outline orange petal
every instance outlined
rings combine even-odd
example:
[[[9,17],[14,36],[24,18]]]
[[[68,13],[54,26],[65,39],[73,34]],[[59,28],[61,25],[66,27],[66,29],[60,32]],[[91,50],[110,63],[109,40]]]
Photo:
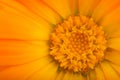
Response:
[[[40,0],[44,2],[44,4],[48,5],[50,7],[56,12],[62,16],[64,18],[66,18],[72,14],[71,9],[70,11],[70,6],[69,2],[70,4],[69,0]]]
[[[92,13],[95,7],[99,4],[100,0],[79,0],[79,13],[82,15],[91,16]]]
[[[63,69],[63,71],[58,72],[55,80],[63,80],[64,77],[66,73]]]
[[[78,14],[78,0],[70,0],[70,8],[72,12],[72,15],[74,15]]]
[[[120,6],[118,7],[115,9],[110,13],[109,13],[102,19],[101,24],[101,25],[108,26],[112,25],[119,24],[120,20],[120,14],[119,16],[120,12]],[[119,4],[120,5],[120,1]]]
[[[93,70],[89,72],[88,76],[88,80],[96,80],[95,77],[96,79],[96,75],[94,70]]]
[[[105,76],[105,79],[108,80],[120,80],[120,77],[116,72],[111,66],[108,62],[105,61],[101,63],[101,67]]]
[[[120,75],[120,66],[119,66],[115,64],[110,63],[112,64],[110,64],[116,72]]]
[[[118,50],[120,50],[120,38],[112,38],[108,40],[108,47]]]
[[[41,17],[49,22],[52,22],[50,23],[55,24],[59,22],[60,18],[55,12],[45,5],[40,1],[36,0],[24,0],[26,1],[21,0],[17,0],[18,4],[19,3],[28,9],[30,12],[35,14],[39,17]]]
[[[48,50],[48,44],[45,42],[35,42],[37,43],[30,41],[32,42],[28,41],[24,41],[10,40],[0,40],[0,66],[7,65],[15,65],[27,63],[41,58],[48,55],[49,54],[48,52],[49,48]]]
[[[120,3],[120,1],[118,0],[113,0],[115,1],[111,0],[102,0],[99,4],[95,9],[92,15],[92,17],[96,20],[94,21],[98,22],[107,15],[113,11],[117,8],[118,8],[118,7]],[[107,4],[107,5],[106,6],[106,4]]]
[[[28,75],[30,76],[26,79],[29,80],[56,80],[53,78],[57,77],[55,76],[58,68],[58,64],[57,66],[56,63],[53,62],[49,64],[46,66],[42,68],[44,69],[40,69],[33,73],[34,74]]]
[[[12,66],[4,70],[0,71],[0,80],[25,80],[29,77],[33,75],[32,74],[39,70],[39,71],[45,69],[43,68],[47,68],[45,67],[51,65],[50,61],[51,63],[51,61],[50,57],[45,57],[43,58],[42,58],[33,62],[28,63],[21,65]],[[31,79],[34,80],[36,79]],[[47,73],[49,73],[48,71]]]
[[[74,77],[74,73],[72,73],[69,80],[74,80],[75,78]]]
[[[81,74],[75,74],[77,73],[73,74],[74,75],[72,80],[85,80],[86,78],[86,76],[84,76]]]
[[[104,74],[100,66],[99,65],[95,67],[96,80],[106,80],[104,76]]]
[[[24,15],[24,13],[22,13],[13,8],[10,7],[0,3],[0,4],[3,8],[0,11],[0,26],[1,24],[0,31],[0,38],[8,38],[13,39],[13,38],[17,39],[32,40],[30,39],[43,40],[47,40],[49,39],[49,35],[52,29],[51,25],[46,22],[40,18],[38,19],[40,20],[34,19],[36,18],[32,19],[31,17]]]
[[[119,28],[120,24],[120,14],[119,16],[120,12],[120,7],[119,7],[113,11],[112,12],[107,14],[101,21],[100,25],[102,25],[104,30],[107,34],[108,35],[111,37],[117,36],[120,37],[120,26]],[[118,36],[118,34],[119,34],[119,35]]]
[[[72,73],[68,71],[68,73],[67,71],[64,77],[63,80],[70,80],[72,75]]]
[[[107,50],[105,54],[105,59],[109,61],[118,65],[120,65],[120,51],[115,50],[111,49],[112,50]]]

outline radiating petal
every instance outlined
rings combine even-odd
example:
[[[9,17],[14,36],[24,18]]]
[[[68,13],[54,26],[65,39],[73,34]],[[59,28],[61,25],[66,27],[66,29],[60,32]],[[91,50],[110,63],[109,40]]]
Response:
[[[72,15],[77,15],[78,13],[78,0],[70,0],[70,8],[72,12]]]
[[[47,42],[43,42],[31,41],[27,41],[11,40],[0,40],[0,66],[3,65],[14,65],[23,64],[28,62],[33,61],[48,55],[49,54],[48,49],[49,51],[48,46]]]
[[[101,24],[102,25],[107,26],[110,25],[108,26],[112,25],[119,24],[120,20],[119,22],[120,18],[120,14],[119,16],[120,12],[120,6],[114,10],[110,13],[109,13],[102,19]],[[119,2],[119,4],[120,4],[120,3]],[[114,27],[113,26],[113,28],[114,28]]]
[[[48,22],[52,22],[50,23],[55,24],[59,22],[60,18],[55,12],[48,7],[41,2],[43,1],[33,0],[24,0],[26,1],[20,0],[16,0],[16,1],[27,8],[30,12],[35,14],[39,17],[41,17],[48,21]]]
[[[74,78],[74,74],[72,73],[69,80],[73,80]]]
[[[120,75],[120,66],[119,66],[115,64],[110,63],[110,64],[116,72]]]
[[[112,38],[113,37],[120,37],[120,26],[119,28],[120,24],[120,14],[119,16],[120,12],[120,7],[119,7],[113,11],[110,13],[109,13],[101,20],[100,25],[104,26],[103,27],[103,29],[107,34],[108,36]]]
[[[64,77],[63,80],[70,80],[71,78],[72,73],[68,71],[68,73],[67,71]]]
[[[89,72],[88,77],[89,79],[87,80],[96,80],[96,75],[94,70],[93,70]]]
[[[58,72],[55,80],[63,80],[64,77],[66,73],[63,69],[62,71]]]
[[[79,14],[88,16],[92,16],[91,15],[95,7],[99,4],[100,0],[79,0]]]
[[[70,9],[70,5],[69,2],[70,4],[69,0],[40,0],[43,1],[47,4],[45,5],[49,5],[49,7],[50,7],[56,11],[58,13],[64,18],[66,18],[72,14]]]
[[[118,65],[120,65],[120,51],[111,49],[109,50],[107,50],[105,54],[105,59],[109,61]]]
[[[74,74],[73,80],[85,80],[86,78],[86,74],[85,76],[79,73],[80,74]]]
[[[12,66],[4,70],[0,71],[0,80],[25,80],[32,74],[36,71],[39,70],[39,71],[46,67],[46,66],[50,66],[49,65],[52,60],[51,61],[50,57],[47,56],[47,57],[42,58],[33,62],[28,63],[21,65]],[[34,79],[29,79],[32,80],[36,80]]]
[[[105,76],[105,79],[108,80],[120,80],[120,77],[116,72],[111,66],[112,65],[108,64],[110,63],[105,61],[101,63],[101,67]]]
[[[95,20],[97,23],[99,21],[107,15],[113,11],[117,8],[118,8],[118,7],[120,3],[120,1],[118,0],[113,0],[115,1],[111,0],[102,0],[99,4],[95,9],[92,15],[92,16]]]
[[[96,80],[106,80],[103,72],[100,66],[99,65],[95,67]]]
[[[120,38],[112,38],[108,40],[108,47],[115,49],[120,50]]]
[[[49,64],[46,66],[42,68],[44,69],[40,69],[35,72],[28,77],[27,80],[54,80],[58,67],[58,65],[55,65],[57,64],[53,62]]]
[[[49,39],[49,35],[52,29],[51,25],[46,22],[43,20],[39,18],[39,23],[37,19],[36,20],[32,19],[28,16],[25,15],[21,13],[15,9],[0,3],[0,4],[3,8],[0,11],[0,26],[1,24],[0,31],[0,38],[11,38],[28,40],[29,38],[29,40],[33,39],[40,40],[47,40]]]

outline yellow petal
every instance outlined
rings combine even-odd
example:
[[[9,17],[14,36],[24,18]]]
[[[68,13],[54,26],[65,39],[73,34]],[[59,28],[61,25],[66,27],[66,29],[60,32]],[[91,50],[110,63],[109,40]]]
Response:
[[[94,9],[100,1],[101,0],[79,0],[79,13],[83,15],[90,16],[91,16],[92,13]]]
[[[105,59],[109,61],[118,65],[120,65],[120,51],[114,50],[110,50],[106,52],[105,55]]]
[[[107,14],[103,19],[101,22],[101,24],[105,26],[110,25],[119,24],[120,17],[119,13],[120,15],[120,7],[117,7],[117,8],[112,11],[112,12]],[[120,2],[119,3],[120,5]]]
[[[113,11],[119,6],[120,2],[119,0],[113,0],[115,1],[111,0],[102,0],[95,9],[92,15],[92,16],[95,20],[97,22],[103,18],[108,14]],[[107,5],[106,6],[106,4],[107,4]]]
[[[94,70],[93,70],[89,72],[88,77],[89,79],[87,80],[96,80],[95,77],[96,79],[96,75]]]
[[[38,70],[32,74],[26,79],[28,80],[56,80],[54,79],[58,68],[58,64],[57,66],[56,63],[53,62],[49,64],[41,69]]]
[[[32,40],[47,40],[49,39],[49,35],[52,29],[51,25],[47,23],[47,22],[40,18],[39,19],[38,21],[36,18],[32,19],[31,17],[27,16],[23,13],[20,12],[15,9],[5,5],[6,4],[0,4],[3,8],[0,11],[0,26],[1,24],[0,31],[0,38],[4,38],[17,39]]]
[[[108,35],[111,37],[116,37],[114,36],[119,37],[120,37],[120,26],[119,28],[120,24],[120,14],[119,16],[120,12],[120,7],[119,7],[116,9],[110,13],[109,13],[101,20],[100,25],[104,26],[103,27],[103,29],[107,34]],[[120,3],[119,2],[119,4],[120,4]],[[119,34],[119,35],[118,36],[118,34]]]
[[[70,0],[70,8],[72,12],[72,15],[74,15],[78,14],[78,0]]]
[[[101,63],[101,67],[105,76],[105,79],[108,80],[120,80],[120,77],[116,72],[111,66],[112,65],[108,64],[110,63],[105,61]]]
[[[62,71],[58,72],[55,80],[63,80],[64,77],[66,73],[63,69]]]
[[[33,13],[39,17],[41,17],[49,22],[52,22],[50,23],[54,24],[58,23],[60,18],[59,15],[58,15],[51,9],[47,6],[42,3],[42,1],[34,0],[26,0],[24,1],[22,0],[18,0],[16,1],[25,7],[32,13]]]
[[[39,42],[35,43],[34,41],[32,42],[33,41],[28,41],[12,40],[0,40],[0,66],[5,65],[15,65],[22,64],[36,60],[48,55],[49,54],[48,51],[49,50],[47,42]]]
[[[80,74],[74,74],[73,80],[85,80],[86,78],[86,76],[83,76],[83,75],[79,73]]]
[[[111,24],[107,26],[103,26],[103,29],[106,35],[106,38],[109,42],[109,39],[120,38],[120,26],[119,28],[120,24]]]
[[[95,67],[96,80],[106,80],[104,76],[103,72],[100,66],[99,65]]]
[[[0,66],[0,72],[6,69],[12,67],[10,66]]]
[[[64,18],[66,18],[72,14],[70,8],[69,0],[41,0],[44,1],[48,6],[49,4],[49,8],[50,7],[53,9]]]
[[[50,57],[47,56],[47,57],[42,58],[38,60],[24,64],[20,65],[11,66],[1,71],[0,72],[0,80],[25,80],[37,71],[39,70],[39,71],[45,68],[47,67],[45,66],[49,66],[52,60],[51,61]],[[32,80],[31,78],[30,80]],[[34,78],[33,80],[35,80]]]
[[[63,80],[70,80],[71,78],[72,73],[68,71],[68,73],[67,71],[64,77]]]
[[[110,63],[112,64],[110,64],[116,72],[120,75],[120,66],[119,66],[115,64]]]
[[[108,47],[118,50],[120,50],[120,38],[112,38],[108,40]]]

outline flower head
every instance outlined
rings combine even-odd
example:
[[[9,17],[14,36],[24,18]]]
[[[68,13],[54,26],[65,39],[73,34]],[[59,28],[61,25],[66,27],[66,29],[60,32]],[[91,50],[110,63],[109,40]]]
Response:
[[[0,80],[120,80],[120,57],[120,19],[120,0],[0,0],[0,26],[1,24],[0,31]]]

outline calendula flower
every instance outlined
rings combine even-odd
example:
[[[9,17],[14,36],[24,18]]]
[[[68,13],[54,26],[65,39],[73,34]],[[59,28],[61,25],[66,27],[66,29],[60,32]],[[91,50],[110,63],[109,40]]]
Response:
[[[0,0],[0,80],[120,80],[120,0]]]

